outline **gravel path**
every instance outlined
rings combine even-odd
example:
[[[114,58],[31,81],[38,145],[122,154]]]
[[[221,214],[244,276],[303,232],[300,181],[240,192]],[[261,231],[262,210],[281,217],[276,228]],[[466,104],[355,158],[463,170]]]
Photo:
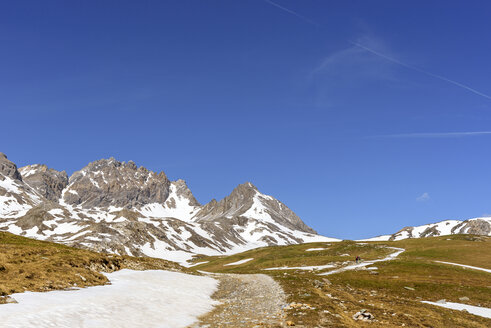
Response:
[[[225,328],[254,327],[283,327],[284,323],[284,317],[282,309],[286,301],[286,297],[280,285],[269,276],[262,274],[213,274],[212,277],[220,281],[218,289],[212,297],[222,303],[202,318],[200,323],[191,326],[191,328],[202,327],[221,327]]]

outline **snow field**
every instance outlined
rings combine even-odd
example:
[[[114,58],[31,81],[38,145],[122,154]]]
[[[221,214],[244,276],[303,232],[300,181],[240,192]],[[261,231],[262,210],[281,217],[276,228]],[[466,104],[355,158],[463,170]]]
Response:
[[[469,305],[465,304],[450,302],[446,302],[442,303],[427,301],[422,301],[422,303],[424,303],[442,307],[455,310],[461,310],[459,311],[465,310],[472,314],[483,317],[487,318],[491,318],[491,309],[489,308],[474,306]]]
[[[55,291],[41,293],[29,292],[11,295],[17,300],[19,304],[7,304],[0,306],[0,317],[4,328],[64,327],[68,328],[77,327],[82,328],[129,327],[148,327],[171,328],[185,327],[197,321],[198,317],[210,311],[217,302],[212,300],[211,296],[217,287],[217,282],[214,278],[190,275],[176,272],[158,270],[138,271],[126,269],[105,275],[111,280],[111,285],[90,287],[73,291]]]

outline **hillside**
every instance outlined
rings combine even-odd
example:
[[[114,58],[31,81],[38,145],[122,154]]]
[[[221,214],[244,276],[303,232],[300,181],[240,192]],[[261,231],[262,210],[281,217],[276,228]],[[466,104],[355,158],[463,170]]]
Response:
[[[50,242],[39,241],[15,235],[5,232],[0,232],[0,296],[0,303],[5,303],[8,299],[4,296],[15,293],[21,293],[27,291],[40,292],[108,284],[108,279],[101,272],[114,272],[125,268],[139,270],[157,269],[186,272],[186,269],[175,263],[159,259],[103,254],[74,248]]]
[[[346,241],[335,243],[321,243],[261,248],[230,256],[196,258],[197,265],[192,269],[210,272],[252,274],[266,274],[278,281],[288,295],[287,303],[292,304],[285,309],[287,320],[294,322],[299,327],[348,327],[369,325],[353,319],[353,315],[363,309],[373,315],[370,326],[385,327],[403,326],[410,327],[490,327],[491,320],[461,311],[456,311],[421,302],[443,300],[491,309],[491,273],[439,262],[443,261],[491,270],[491,237],[456,235],[454,236],[404,240],[392,242],[373,242],[365,243]],[[353,263],[356,255],[363,259],[360,264]],[[398,255],[391,259],[389,253]]]

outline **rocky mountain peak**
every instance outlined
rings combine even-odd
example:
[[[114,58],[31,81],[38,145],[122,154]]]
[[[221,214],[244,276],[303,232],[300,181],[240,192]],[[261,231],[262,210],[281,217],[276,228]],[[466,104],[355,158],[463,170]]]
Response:
[[[255,194],[259,192],[257,188],[251,183],[249,182],[245,182],[247,183],[240,184],[232,190],[232,191],[229,196],[226,197],[227,201],[238,202],[252,200],[252,198]]]
[[[18,170],[22,176],[23,181],[45,198],[51,201],[57,202],[61,195],[62,191],[68,184],[68,176],[66,172],[48,168],[45,164],[35,164],[22,167]]]
[[[138,168],[136,164],[132,161],[126,163],[111,159],[103,159],[90,163],[80,171],[74,173],[69,180],[69,185],[63,195],[64,202],[71,205],[81,205],[86,208],[95,207],[106,207],[110,206],[130,208],[134,206],[141,206],[152,203],[164,203],[169,195],[170,182],[164,172],[158,174],[143,167]]]
[[[245,183],[239,185],[227,196],[218,202],[214,199],[203,207],[196,215],[197,221],[210,221],[222,218],[229,218],[238,217],[253,205],[253,199],[258,190],[250,183]]]
[[[22,180],[22,176],[21,175],[17,169],[17,167],[14,163],[9,160],[5,154],[0,152],[0,173],[6,176],[15,180]]]
[[[240,184],[234,189],[243,190],[251,190],[258,191],[258,189],[255,185],[250,182],[246,182],[241,184]]]
[[[195,216],[196,220],[202,222],[219,220],[224,218],[231,219],[242,217],[252,219],[259,220],[268,224],[278,225],[286,227],[290,229],[315,234],[316,232],[305,224],[298,216],[285,205],[276,199],[270,196],[262,194],[252,183],[247,182],[237,186],[230,195],[217,202],[213,200],[204,206]]]
[[[176,188],[176,192],[177,196],[184,198],[189,200],[189,205],[192,206],[201,206],[201,204],[197,201],[189,188],[186,183],[185,180],[179,179],[177,180],[172,182],[172,183]]]

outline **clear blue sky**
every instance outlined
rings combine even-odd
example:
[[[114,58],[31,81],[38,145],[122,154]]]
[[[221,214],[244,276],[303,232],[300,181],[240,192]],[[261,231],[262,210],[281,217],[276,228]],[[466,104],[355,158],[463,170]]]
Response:
[[[0,5],[0,150],[20,166],[37,162],[71,173],[94,160],[113,156],[157,171],[164,170],[171,179],[184,178],[201,204],[224,197],[238,184],[250,180],[263,192],[279,198],[321,234],[342,238],[359,238],[394,232],[405,226],[422,224],[445,219],[464,219],[491,213],[491,133],[467,134],[463,133],[491,131],[491,3],[487,1],[375,1],[265,0],[96,1],[2,1]]]

